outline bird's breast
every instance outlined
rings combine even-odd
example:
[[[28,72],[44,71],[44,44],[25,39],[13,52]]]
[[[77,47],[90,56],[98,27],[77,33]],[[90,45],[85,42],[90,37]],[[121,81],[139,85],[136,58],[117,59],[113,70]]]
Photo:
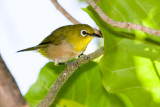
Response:
[[[44,55],[50,59],[56,63],[54,64],[57,64],[61,62],[65,62],[70,60],[76,57],[82,53],[84,51],[81,51],[77,52],[74,48],[73,44],[67,43],[66,40],[64,40],[60,43],[62,44],[56,45],[52,44],[46,48],[42,50],[45,51],[46,55]]]

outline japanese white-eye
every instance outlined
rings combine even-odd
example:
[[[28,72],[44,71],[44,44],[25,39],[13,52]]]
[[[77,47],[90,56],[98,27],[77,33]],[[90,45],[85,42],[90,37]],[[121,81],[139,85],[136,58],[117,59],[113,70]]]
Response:
[[[51,60],[56,64],[66,62],[82,54],[85,50],[90,41],[94,38],[92,37],[102,37],[101,33],[95,30],[91,27],[89,25],[83,24],[77,24],[75,25],[69,25],[61,27],[55,30],[39,44],[37,46],[33,47],[32,47],[18,51],[18,52],[35,50],[39,52],[43,55]]]

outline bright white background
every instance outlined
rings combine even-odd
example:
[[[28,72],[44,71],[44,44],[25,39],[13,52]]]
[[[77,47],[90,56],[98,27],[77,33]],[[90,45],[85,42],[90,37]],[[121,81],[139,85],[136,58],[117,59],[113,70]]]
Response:
[[[38,44],[55,29],[62,26],[72,24],[69,20],[64,17],[55,7],[51,2],[50,0],[0,0],[0,52],[8,67],[15,79],[23,95],[26,93],[31,85],[36,82],[38,75],[38,74],[40,70],[49,60],[39,54],[34,52],[30,52],[16,53],[16,51],[33,46],[37,45]],[[89,16],[85,12],[81,10],[81,7],[85,7],[88,5],[84,2],[80,2],[77,0],[58,0],[61,5],[73,16],[79,21],[82,23],[88,24],[92,26],[92,27],[96,27],[96,25]],[[86,53],[89,53],[95,50],[96,43],[94,39],[90,45],[89,43],[89,48],[87,48]]]

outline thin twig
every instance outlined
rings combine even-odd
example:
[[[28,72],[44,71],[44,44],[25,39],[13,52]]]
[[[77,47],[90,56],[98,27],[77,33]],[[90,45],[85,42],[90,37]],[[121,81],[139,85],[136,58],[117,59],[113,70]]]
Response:
[[[60,75],[51,87],[45,98],[43,100],[39,105],[38,107],[49,107],[50,103],[51,105],[52,103],[55,99],[58,93],[64,84],[68,79],[75,71],[77,68],[88,62],[88,59],[84,56],[82,57],[81,57],[74,61],[73,63],[77,63],[79,65],[77,66],[73,65],[75,64],[71,65],[68,65],[67,67]],[[92,53],[86,56],[90,57],[90,60],[94,60],[96,58],[100,56],[104,53],[104,49],[103,47],[99,49]]]
[[[120,28],[126,28],[131,29],[138,30],[142,31],[146,33],[160,36],[160,30],[157,30],[147,27],[137,24],[128,22],[119,22],[112,19],[107,16],[93,0],[87,0],[88,4],[92,6],[93,9],[97,12],[101,19],[105,21],[107,23],[113,26]]]
[[[80,24],[77,20],[70,15],[61,5],[58,5],[60,4],[56,1],[58,0],[51,0],[52,2],[61,13],[63,13],[63,15],[67,17],[73,24]]]

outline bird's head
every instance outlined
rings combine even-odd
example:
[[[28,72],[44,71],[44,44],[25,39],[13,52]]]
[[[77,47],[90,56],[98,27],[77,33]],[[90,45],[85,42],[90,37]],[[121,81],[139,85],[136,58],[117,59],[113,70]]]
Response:
[[[67,30],[68,28],[69,30],[67,31],[69,31],[66,36],[66,38],[69,43],[73,43],[75,46],[75,47],[79,48],[77,47],[82,48],[80,47],[84,48],[82,47],[86,48],[86,47],[89,43],[94,37],[102,37],[102,35],[100,31],[95,29],[94,29],[88,25],[84,24],[75,24],[77,25],[72,25],[68,26]]]

